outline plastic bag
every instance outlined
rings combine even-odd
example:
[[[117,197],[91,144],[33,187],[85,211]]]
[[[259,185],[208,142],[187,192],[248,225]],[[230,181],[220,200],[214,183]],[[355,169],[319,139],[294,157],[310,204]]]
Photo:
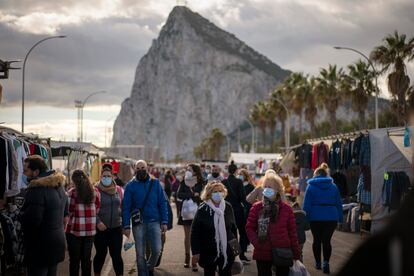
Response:
[[[293,265],[290,269],[290,271],[289,276],[310,276],[310,274],[306,269],[306,268],[303,263],[298,260],[296,260]]]
[[[237,256],[234,261],[233,266],[232,264],[232,269],[231,273],[232,275],[236,275],[243,274],[244,272],[244,266],[239,257],[240,256]]]
[[[189,220],[193,220],[197,211],[198,207],[198,205],[191,199],[187,200],[184,200],[182,206],[181,214],[182,218],[184,221]]]
[[[124,243],[124,251],[127,251],[133,247],[134,247],[135,243],[135,242],[132,236],[130,236]]]

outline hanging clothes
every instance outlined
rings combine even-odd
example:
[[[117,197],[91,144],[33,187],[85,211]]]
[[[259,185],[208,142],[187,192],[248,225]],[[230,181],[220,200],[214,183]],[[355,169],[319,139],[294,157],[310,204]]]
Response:
[[[336,140],[332,145],[330,150],[329,153],[329,164],[328,164],[331,170],[331,171],[335,171],[340,170],[342,165],[341,158],[341,144],[339,140]]]
[[[322,142],[318,145],[317,152],[317,166],[319,166],[323,163],[328,163],[329,161],[328,155],[329,151],[329,149],[328,145],[323,142]]]
[[[384,182],[382,192],[382,204],[390,209],[388,211],[394,210],[398,210],[404,198],[407,194],[409,190],[410,184],[410,180],[408,176],[405,172],[401,171],[399,172],[388,172],[384,174]]]
[[[311,169],[312,167],[312,152],[313,148],[311,144],[305,143],[296,150],[296,158],[298,161],[299,167],[302,168]]]
[[[359,164],[362,165],[370,166],[371,164],[371,153],[369,136],[365,135],[367,136],[363,136],[361,142],[361,148],[359,156]]]
[[[371,192],[364,189],[364,177],[362,173],[359,178],[358,188],[358,194],[357,196],[358,202],[369,205],[371,205]]]
[[[318,144],[314,144],[312,148],[312,169],[314,170],[319,166],[318,161]]]
[[[348,190],[346,177],[343,173],[337,172],[333,174],[332,177],[339,191],[342,198],[344,198],[348,196]]]

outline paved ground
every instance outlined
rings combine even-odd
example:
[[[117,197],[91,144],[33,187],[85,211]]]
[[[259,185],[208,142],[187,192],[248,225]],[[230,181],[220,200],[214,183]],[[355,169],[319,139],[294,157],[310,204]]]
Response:
[[[161,265],[156,271],[155,275],[165,276],[174,275],[188,275],[190,276],[203,275],[201,268],[197,274],[183,267],[184,255],[184,248],[183,239],[184,233],[182,227],[174,224],[174,228],[167,233],[167,240]],[[333,273],[338,270],[348,257],[363,239],[357,234],[339,232],[335,232],[333,239],[333,252],[331,260],[331,269]],[[304,262],[309,271],[312,276],[325,275],[313,268],[312,241],[312,235],[308,232],[308,239],[304,249]],[[133,248],[127,252],[123,252],[125,265],[125,275],[137,275],[135,260],[135,252]],[[108,258],[101,275],[104,276],[115,275],[112,269],[112,265],[110,259]],[[250,265],[245,266],[245,271],[244,275],[257,275],[256,264],[252,261]],[[59,266],[59,275],[68,275],[68,263],[67,260]],[[252,251],[250,247],[248,256],[251,257]]]

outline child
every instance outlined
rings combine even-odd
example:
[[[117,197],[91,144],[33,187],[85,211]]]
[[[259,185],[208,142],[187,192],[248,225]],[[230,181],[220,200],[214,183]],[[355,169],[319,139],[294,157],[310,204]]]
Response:
[[[292,206],[294,213],[297,229],[297,233],[298,239],[301,249],[301,262],[303,262],[303,248],[306,241],[306,231],[310,230],[310,225],[306,217],[306,212],[302,210],[298,202],[295,202]]]

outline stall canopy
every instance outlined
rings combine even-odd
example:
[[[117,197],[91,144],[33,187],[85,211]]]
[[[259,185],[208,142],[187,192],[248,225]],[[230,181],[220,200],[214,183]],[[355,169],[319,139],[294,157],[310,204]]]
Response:
[[[82,142],[60,141],[51,141],[51,147],[53,152],[53,156],[63,156],[67,155],[66,149],[67,150],[74,150],[86,152],[91,154],[102,155],[104,152],[98,148],[98,147],[91,143]]]
[[[413,147],[404,145],[405,129],[406,128],[401,128],[397,129],[389,130],[388,133],[391,140],[394,144],[400,151],[408,161],[411,165],[412,163],[412,148]],[[412,129],[410,127],[410,133],[412,133]]]
[[[369,133],[371,149],[371,168],[372,176],[371,197],[371,205],[372,209],[371,213],[372,221],[372,232],[375,232],[383,226],[385,221],[390,215],[388,208],[382,205],[382,191],[384,180],[384,175],[386,172],[401,171],[406,172],[408,176],[412,179],[412,173],[410,161],[411,159],[411,149],[405,148],[402,143],[402,148],[400,144],[403,137],[390,135],[390,133],[394,133],[399,131],[399,128],[392,128],[390,129],[380,129],[370,130]]]
[[[237,164],[254,164],[258,160],[264,160],[269,161],[274,160],[278,160],[282,159],[282,155],[278,153],[231,153],[229,159],[229,164],[232,160],[233,161]]]

